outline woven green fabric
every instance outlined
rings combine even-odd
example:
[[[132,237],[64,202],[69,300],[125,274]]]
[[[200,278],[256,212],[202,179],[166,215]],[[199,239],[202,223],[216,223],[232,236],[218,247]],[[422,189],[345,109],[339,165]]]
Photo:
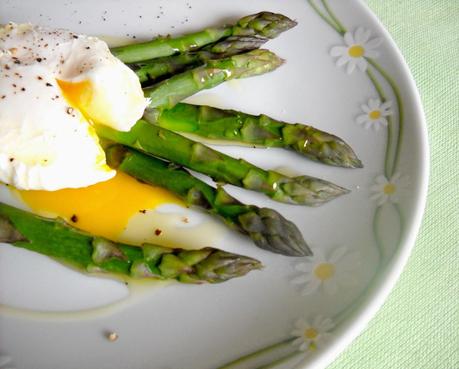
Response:
[[[422,227],[413,252],[400,279],[383,307],[361,335],[328,369],[459,369],[459,142],[459,0],[366,0],[368,4],[389,31],[405,57],[420,91],[427,119],[431,152],[431,173],[428,200]]]

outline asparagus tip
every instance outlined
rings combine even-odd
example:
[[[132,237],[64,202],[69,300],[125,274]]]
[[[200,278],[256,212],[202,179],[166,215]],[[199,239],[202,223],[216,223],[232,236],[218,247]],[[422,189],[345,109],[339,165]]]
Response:
[[[258,13],[243,17],[239,21],[237,25],[240,28],[235,30],[235,33],[249,34],[254,33],[272,39],[278,36],[282,33],[292,28],[297,25],[297,22],[284,15],[267,11],[263,11]]]
[[[246,256],[238,255],[219,250],[208,256],[206,260],[195,266],[196,270],[196,279],[212,283],[219,283],[237,277],[241,277],[253,270],[260,270],[263,266],[260,261]]]
[[[274,199],[283,202],[313,206],[318,206],[350,192],[349,190],[345,188],[325,180],[304,175],[302,176],[285,179],[284,183],[281,184],[282,191],[278,191]]]
[[[253,207],[253,211],[244,214],[238,217],[238,220],[243,229],[250,236],[257,246],[266,250],[287,256],[308,256],[313,254],[305,241],[300,231],[295,224],[285,218],[278,212],[269,208],[261,208]]]
[[[350,163],[349,167],[352,168],[363,168],[364,166],[361,160],[356,157],[350,162]]]

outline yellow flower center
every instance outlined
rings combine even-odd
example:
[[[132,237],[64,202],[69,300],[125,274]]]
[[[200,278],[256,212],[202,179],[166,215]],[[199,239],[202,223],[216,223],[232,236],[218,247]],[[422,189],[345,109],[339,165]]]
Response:
[[[381,116],[382,115],[380,110],[374,110],[369,113],[369,115],[370,119],[375,120],[379,119]]]
[[[318,265],[317,265],[314,270],[314,274],[319,280],[324,281],[331,278],[335,273],[335,267],[333,264],[327,263],[322,263]]]
[[[353,45],[348,49],[348,53],[350,57],[357,58],[363,57],[365,53],[365,49],[360,45]]]
[[[304,330],[304,337],[310,340],[312,340],[316,339],[318,335],[318,331],[314,328],[313,327],[309,327]]]
[[[391,195],[395,193],[396,191],[396,186],[394,184],[390,183],[389,183],[384,186],[383,191],[386,195]]]

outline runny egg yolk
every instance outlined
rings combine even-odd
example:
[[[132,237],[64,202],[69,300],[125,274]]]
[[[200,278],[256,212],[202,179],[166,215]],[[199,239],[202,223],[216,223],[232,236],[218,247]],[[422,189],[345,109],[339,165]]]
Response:
[[[135,215],[163,204],[168,203],[183,204],[181,200],[165,189],[144,184],[119,171],[114,178],[83,188],[71,188],[54,191],[34,190],[18,190],[19,195],[26,204],[36,213],[48,217],[60,217],[76,227],[92,234],[102,236],[116,241],[126,228],[130,219]],[[72,82],[56,79],[58,84],[65,99],[71,107],[79,110],[85,120],[95,123],[100,123],[110,120],[110,116],[105,114],[107,98],[89,79],[78,82]],[[91,124],[88,128],[92,136],[97,136]],[[105,163],[105,154],[100,158]]]
[[[78,108],[81,113],[86,119],[90,119],[92,115],[89,108],[93,99],[93,89],[92,85],[90,81],[86,80],[79,82],[71,82],[60,80],[56,80],[64,96],[68,103],[74,107]],[[104,111],[103,107],[100,107],[99,111],[103,112]]]
[[[171,203],[183,205],[181,200],[165,189],[144,184],[119,171],[114,178],[85,188],[75,189],[64,189],[56,191],[28,190],[18,190],[19,197],[35,212],[43,216],[54,217],[59,216],[71,224],[87,232],[114,240],[118,238],[125,229],[130,219],[135,215],[148,209],[152,209],[162,204]]]

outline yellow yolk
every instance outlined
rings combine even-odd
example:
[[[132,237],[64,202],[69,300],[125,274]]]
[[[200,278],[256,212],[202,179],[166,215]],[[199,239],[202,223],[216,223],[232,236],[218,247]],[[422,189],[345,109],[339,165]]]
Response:
[[[44,216],[59,216],[71,224],[87,232],[115,240],[119,237],[132,217],[140,212],[154,208],[165,203],[172,203],[183,205],[181,200],[165,189],[144,184],[119,171],[114,178],[85,188],[75,189],[64,189],[56,191],[28,190],[30,191],[21,190],[17,191],[24,202],[35,212]]]
[[[87,79],[77,82],[66,81],[57,79],[57,83],[66,101],[73,107],[79,110],[82,115],[90,122],[100,124],[107,125],[119,130],[128,130],[133,125],[132,116],[130,126],[125,126],[126,115],[129,110],[133,111],[146,101],[143,94],[135,94],[136,87],[128,77],[120,71],[115,71],[120,75],[118,85],[107,87],[103,82]],[[117,102],[118,96],[114,96],[112,89],[124,89],[123,104]],[[134,81],[138,84],[138,78]],[[141,115],[143,110],[138,113]]]
[[[88,121],[91,117],[90,111],[88,112],[91,102],[93,98],[93,90],[91,82],[86,80],[79,82],[69,82],[61,80],[56,80],[65,98],[73,107],[78,108]],[[103,113],[103,108],[99,110]]]

